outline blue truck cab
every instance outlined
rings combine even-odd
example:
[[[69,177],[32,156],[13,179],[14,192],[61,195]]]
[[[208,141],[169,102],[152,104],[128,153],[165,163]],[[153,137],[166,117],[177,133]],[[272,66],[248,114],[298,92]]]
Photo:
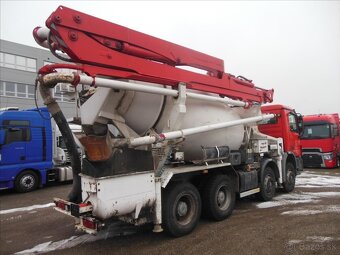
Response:
[[[31,191],[42,185],[46,184],[49,170],[53,168],[52,152],[53,148],[52,139],[52,129],[50,117],[47,108],[40,108],[40,114],[37,109],[21,110],[10,110],[0,111],[0,189],[14,188],[17,192],[26,192]]]

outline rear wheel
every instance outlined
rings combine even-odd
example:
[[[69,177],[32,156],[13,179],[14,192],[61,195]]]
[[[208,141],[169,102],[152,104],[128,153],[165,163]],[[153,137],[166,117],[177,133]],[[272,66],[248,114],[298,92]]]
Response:
[[[234,208],[235,202],[235,194],[234,189],[232,185],[228,176],[222,175],[218,175],[211,177],[203,190],[202,197],[203,210],[205,215],[214,220],[219,221],[224,219],[228,217],[232,212]]]
[[[295,186],[295,184],[296,176],[294,166],[291,162],[287,162],[286,167],[286,180],[283,184],[284,191],[288,193],[294,190]]]
[[[28,171],[21,172],[16,178],[15,182],[14,187],[16,191],[21,193],[25,192],[29,192],[35,190],[38,186],[38,177],[36,173],[31,170],[26,170]]]
[[[200,217],[201,211],[201,201],[199,193],[195,186],[190,183],[180,183],[169,186],[165,191],[162,208],[163,220],[163,225],[167,233],[173,236],[178,237],[188,234],[197,226]]]
[[[263,176],[261,180],[260,187],[260,193],[258,193],[258,197],[263,201],[268,201],[272,199],[275,195],[276,186],[276,182],[274,172],[272,168],[273,167],[267,166],[266,167],[264,170]]]

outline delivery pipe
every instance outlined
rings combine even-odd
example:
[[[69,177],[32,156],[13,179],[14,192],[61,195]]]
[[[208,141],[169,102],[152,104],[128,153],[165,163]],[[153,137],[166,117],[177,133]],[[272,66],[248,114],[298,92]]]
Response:
[[[249,103],[241,101],[235,100],[229,98],[223,97],[225,98],[220,97],[216,97],[207,95],[200,94],[189,92],[186,93],[186,94],[188,98],[198,99],[208,101],[216,102],[220,102],[231,105],[236,106],[244,107],[248,107],[249,105]]]
[[[33,31],[33,36],[36,42],[41,46],[45,48],[49,48],[48,46],[47,39],[50,32],[50,30],[48,28],[44,27],[36,27]]]
[[[101,87],[105,87],[109,88],[127,90],[143,92],[147,93],[156,94],[167,96],[178,97],[179,93],[177,90],[170,89],[140,84],[117,80],[111,80],[103,78],[94,78],[89,76],[83,75],[79,75],[80,79],[79,83],[86,85],[95,85]],[[214,102],[221,102],[227,104],[233,105],[234,106],[238,106],[247,107],[249,104],[246,102],[225,98],[194,93],[192,92],[187,92],[186,95],[189,98],[197,99]]]
[[[72,168],[73,176],[73,183],[72,188],[68,196],[69,201],[74,202],[81,202],[81,182],[79,174],[81,171],[81,163],[78,154],[77,146],[75,142],[73,134],[70,128],[64,115],[55,99],[54,99],[50,88],[53,88],[59,82],[70,82],[74,79],[74,75],[58,74],[54,74],[49,76],[40,76],[37,80],[39,86],[39,90],[45,105],[46,105],[50,113],[54,119],[64,139],[66,147],[69,153]]]
[[[259,116],[225,122],[213,124],[197,127],[190,128],[164,133],[158,135],[148,136],[130,139],[129,145],[134,147],[144,145],[151,144],[162,141],[166,140],[170,140],[179,138],[183,138],[186,136],[192,135],[205,132],[228,127],[244,124],[248,124],[250,123],[272,118],[276,115],[273,114]]]

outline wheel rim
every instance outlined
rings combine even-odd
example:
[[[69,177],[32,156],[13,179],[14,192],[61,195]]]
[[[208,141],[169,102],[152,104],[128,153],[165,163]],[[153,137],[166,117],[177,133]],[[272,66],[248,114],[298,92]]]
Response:
[[[273,193],[273,187],[275,186],[274,181],[271,175],[266,175],[265,179],[264,180],[264,184],[265,190],[267,194]]]
[[[287,179],[288,183],[292,185],[293,184],[295,183],[294,173],[292,171],[288,171],[287,175]]]
[[[30,189],[34,186],[35,182],[34,177],[30,175],[25,175],[21,180],[20,182],[21,186],[25,188],[26,189]]]
[[[183,202],[184,201],[179,201],[177,209],[177,213],[179,217],[183,217],[187,214],[188,210],[188,206],[187,203]]]
[[[177,222],[181,225],[186,225],[190,223],[192,221],[195,214],[195,210],[197,209],[195,205],[193,197],[190,195],[187,194],[180,196],[177,200],[175,208],[175,215]]]
[[[228,192],[227,186],[223,185],[217,190],[216,203],[218,207],[222,210],[226,210],[229,206],[231,202],[231,194],[232,193]]]

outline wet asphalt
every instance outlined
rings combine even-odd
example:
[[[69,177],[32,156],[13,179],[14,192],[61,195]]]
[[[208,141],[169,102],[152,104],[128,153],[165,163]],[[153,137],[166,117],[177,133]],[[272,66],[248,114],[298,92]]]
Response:
[[[0,254],[11,254],[26,251],[20,254],[31,254],[38,251],[43,251],[52,254],[198,254],[328,254],[340,254],[340,168],[336,169],[305,169],[304,174],[298,177],[297,186],[291,194],[287,195],[279,191],[274,201],[264,204],[252,197],[243,199],[238,199],[233,214],[226,220],[219,222],[213,222],[202,218],[194,232],[187,236],[179,238],[172,238],[162,233],[158,234],[152,233],[152,226],[137,227],[117,223],[97,236],[85,235],[75,230],[73,219],[56,211],[49,205],[55,197],[66,198],[72,184],[58,184],[49,186],[30,193],[20,194],[10,191],[0,191]],[[27,207],[33,205],[44,207],[22,211],[7,211],[11,209]]]

